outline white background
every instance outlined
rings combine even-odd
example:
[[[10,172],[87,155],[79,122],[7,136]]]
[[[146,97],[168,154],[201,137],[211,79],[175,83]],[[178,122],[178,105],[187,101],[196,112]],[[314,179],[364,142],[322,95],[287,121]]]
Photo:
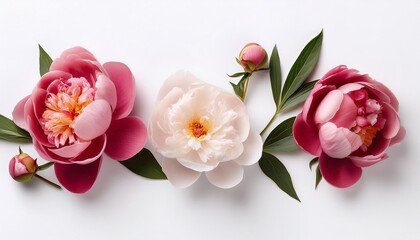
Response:
[[[312,79],[321,77],[328,70],[340,64],[345,64],[371,76],[387,85],[400,100],[400,117],[408,133],[403,143],[388,150],[389,159],[364,170],[362,179],[350,189],[336,189],[324,181],[314,190],[315,174],[308,169],[308,162],[313,157],[303,152],[278,156],[288,168],[302,202],[297,202],[286,195],[254,165],[246,169],[244,179],[236,188],[224,190],[213,187],[204,177],[188,189],[173,188],[168,181],[154,181],[134,175],[118,163],[106,158],[96,183],[87,194],[76,195],[64,190],[58,191],[37,180],[25,185],[11,180],[8,171],[9,159],[18,152],[18,144],[0,141],[0,239],[325,239],[420,239],[420,206],[419,111],[420,2],[414,0],[372,1],[301,0],[285,1],[193,1],[130,1],[126,0],[112,1],[36,1],[0,0],[0,113],[10,118],[14,106],[20,99],[30,93],[39,78],[38,65],[38,42],[54,59],[65,49],[78,45],[88,48],[102,63],[109,61],[122,61],[130,67],[137,79],[137,97],[134,113],[147,122],[159,88],[166,78],[180,69],[189,70],[203,80],[230,90],[227,74],[241,70],[234,60],[244,44],[257,41],[270,52],[275,43],[278,47],[284,76],[306,43],[324,29],[324,40],[320,61]],[[274,110],[267,72],[252,77],[246,103],[251,114],[251,124],[260,131],[268,121]],[[24,151],[38,157],[31,144],[21,145]],[[40,174],[56,181],[52,169]],[[277,119],[276,123],[299,112],[295,111]]]

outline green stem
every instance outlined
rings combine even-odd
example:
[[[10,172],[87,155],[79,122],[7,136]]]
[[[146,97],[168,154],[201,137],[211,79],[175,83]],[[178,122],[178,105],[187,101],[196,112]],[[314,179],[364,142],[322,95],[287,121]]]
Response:
[[[61,190],[62,189],[61,186],[58,185],[39,175],[37,174],[35,174],[35,178],[36,177],[41,180],[50,185],[56,188]]]
[[[49,162],[45,164],[44,164],[40,166],[39,166],[38,170],[42,171],[47,169],[53,165],[54,165],[54,162]]]
[[[248,84],[250,77],[252,74],[250,74],[246,77],[245,82],[243,96],[242,100],[243,100],[244,103],[245,101],[246,94],[247,92]]]
[[[273,122],[277,116],[278,114],[277,110],[270,120],[263,130],[261,131],[260,135],[263,135],[264,133]]]

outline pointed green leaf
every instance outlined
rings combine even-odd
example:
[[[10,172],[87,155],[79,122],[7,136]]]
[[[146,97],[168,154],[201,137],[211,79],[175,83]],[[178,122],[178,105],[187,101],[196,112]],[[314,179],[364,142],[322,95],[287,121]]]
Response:
[[[313,158],[309,163],[309,167],[312,172],[312,167],[316,164],[318,163],[319,158],[317,157]]]
[[[323,177],[319,167],[319,166],[318,164],[316,171],[316,179],[315,188],[316,190],[318,186]]]
[[[313,70],[317,63],[320,55],[321,48],[323,37],[323,30],[318,35],[309,42],[304,48],[293,65],[286,79],[283,89],[281,100],[285,101],[296,92],[299,87],[305,82],[307,78]]]
[[[7,141],[13,142],[26,143],[30,143],[32,140],[30,134],[25,130],[16,125],[13,121],[0,114],[0,139],[3,139]]]
[[[275,128],[272,131],[268,136],[265,141],[263,147],[264,151],[273,152],[279,151],[284,152],[288,152],[297,150],[298,148],[294,140],[293,135],[293,126],[295,119],[295,117],[290,117],[292,118],[287,119],[281,123]]]
[[[238,83],[239,84],[235,84],[231,82],[229,83],[231,84],[236,95],[240,97],[243,101],[244,100],[245,92],[245,86],[250,77],[250,73],[245,73]]]
[[[278,110],[280,106],[281,86],[281,68],[279,55],[277,50],[277,46],[274,46],[270,59],[269,63],[270,75],[270,79],[273,98],[276,105],[278,112]]]
[[[234,78],[244,76],[242,75],[246,74],[246,72],[237,72],[239,73],[235,73],[231,75],[228,74],[229,77]]]
[[[53,62],[51,58],[45,50],[38,44],[39,48],[39,61],[40,75],[42,76],[49,71],[50,67],[50,66],[52,63]]]
[[[131,171],[136,174],[150,179],[167,179],[166,175],[163,172],[161,167],[153,155],[148,149],[144,148],[141,151],[131,158],[127,160],[119,162],[126,167]]]
[[[305,83],[291,96],[282,104],[281,108],[281,112],[284,113],[296,107],[305,102],[305,101],[309,95],[315,84],[318,80],[316,80],[306,83]]]
[[[261,157],[259,161],[259,165],[265,175],[271,179],[276,183],[278,187],[291,197],[295,199],[300,202],[300,200],[297,195],[292,182],[290,175],[287,170],[285,166],[281,162],[281,161],[274,156],[268,153],[263,152]]]

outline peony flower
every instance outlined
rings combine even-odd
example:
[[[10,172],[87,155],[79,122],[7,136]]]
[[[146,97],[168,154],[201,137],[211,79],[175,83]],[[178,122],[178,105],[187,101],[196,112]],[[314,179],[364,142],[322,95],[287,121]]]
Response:
[[[259,44],[253,43],[249,43],[242,49],[239,55],[238,63],[243,67],[246,72],[252,72],[261,68],[267,63],[267,54],[264,48],[262,48]]]
[[[159,153],[164,156],[162,167],[170,182],[176,187],[186,187],[192,184],[204,173],[209,181],[216,186],[223,188],[230,188],[238,184],[243,179],[243,170],[242,166],[256,163],[261,156],[262,148],[262,140],[256,132],[251,130],[247,111],[245,105],[238,97],[219,88],[202,82],[190,73],[178,72],[167,80],[163,85],[158,96],[158,101],[151,117],[149,125],[150,139]]]
[[[131,72],[127,66],[118,62],[109,62],[101,65],[90,52],[80,47],[65,50],[60,57],[53,62],[48,73],[43,75],[31,94],[20,101],[16,106],[13,113],[14,121],[21,127],[29,131],[32,137],[34,145],[37,151],[44,159],[54,162],[56,176],[62,185],[70,191],[76,193],[83,193],[90,189],[96,179],[101,165],[103,151],[112,159],[119,160],[125,160],[131,157],[143,148],[147,135],[145,126],[139,118],[127,115],[132,111],[135,98],[135,83]]]
[[[404,138],[405,130],[400,125],[398,114],[398,101],[392,92],[382,84],[372,79],[367,75],[360,75],[357,70],[349,69],[345,66],[338,66],[330,71],[317,83],[304,104],[303,111],[298,115],[294,125],[294,136],[298,145],[309,153],[319,157],[319,167],[324,178],[331,184],[337,187],[349,187],[360,179],[363,167],[368,167],[387,158],[385,151],[389,146],[399,142]]]
[[[30,181],[37,171],[38,170],[38,166],[36,161],[27,154],[25,153],[20,153],[12,158],[9,163],[9,172],[12,178],[17,181],[20,182],[26,182]]]

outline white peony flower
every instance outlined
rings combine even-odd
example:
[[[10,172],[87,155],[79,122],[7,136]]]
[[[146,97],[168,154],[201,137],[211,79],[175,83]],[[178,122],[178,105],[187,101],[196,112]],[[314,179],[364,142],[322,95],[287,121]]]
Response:
[[[204,172],[208,180],[216,186],[223,188],[230,188],[238,184],[243,178],[243,165],[252,165],[260,159],[262,151],[262,140],[258,133],[250,129],[249,117],[244,103],[235,95],[201,81],[191,74],[186,72],[178,72],[166,81],[159,92],[157,104],[152,114],[149,126],[150,138],[157,151],[164,156],[162,167],[170,182],[176,187],[187,187],[194,183],[200,176]]]

